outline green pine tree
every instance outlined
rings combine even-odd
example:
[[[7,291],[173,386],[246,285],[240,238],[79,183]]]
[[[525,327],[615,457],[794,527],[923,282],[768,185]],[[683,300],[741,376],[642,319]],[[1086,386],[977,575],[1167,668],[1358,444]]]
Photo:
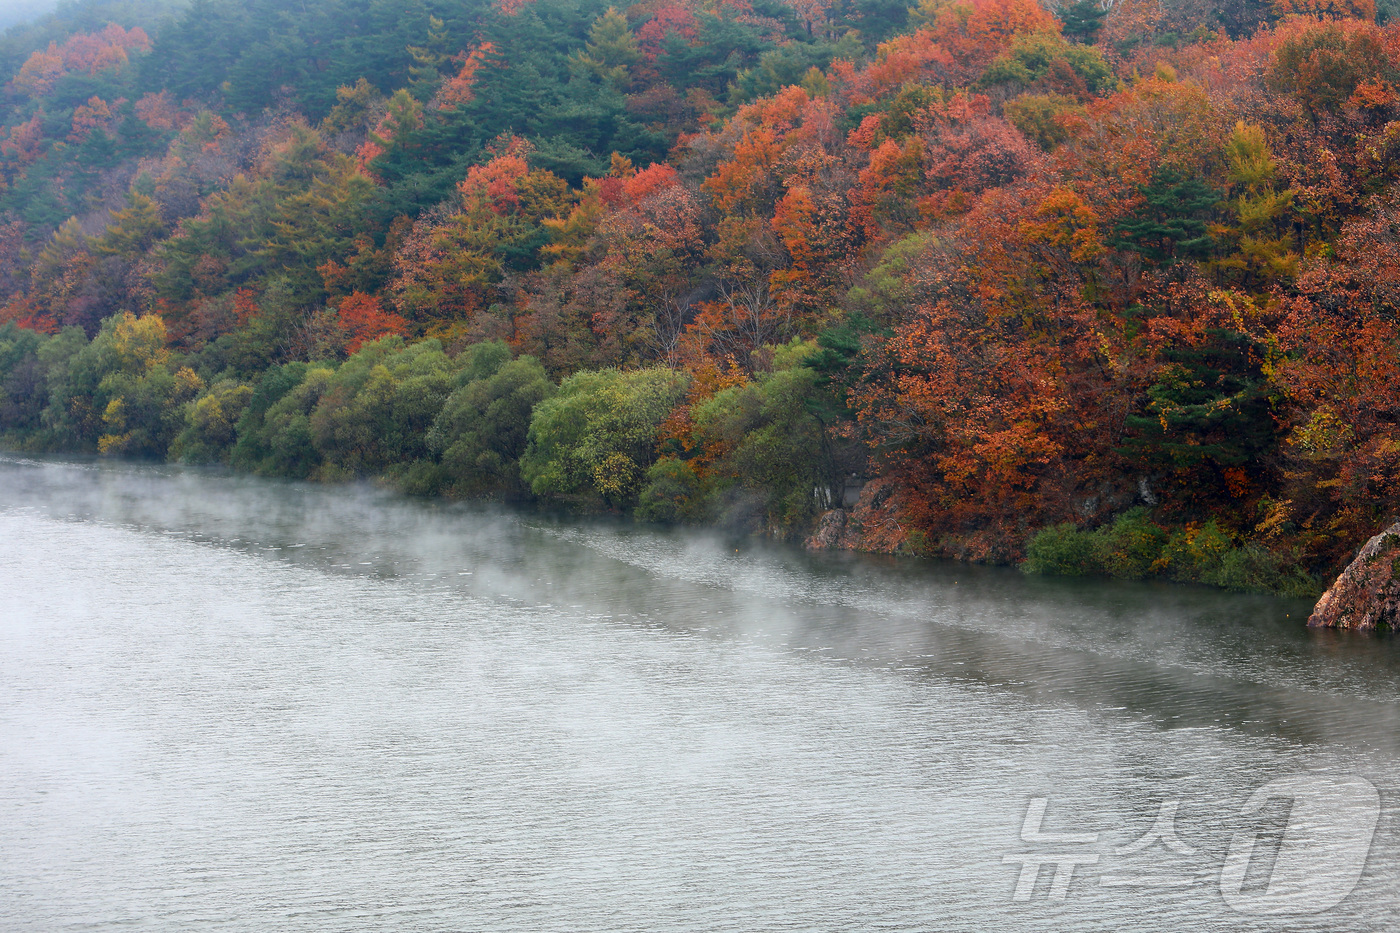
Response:
[[[620,91],[630,83],[630,68],[640,60],[641,54],[635,37],[632,33],[625,18],[613,6],[594,21],[584,50],[573,57],[570,62],[574,74],[592,76]]]
[[[1175,166],[1166,166],[1157,170],[1150,182],[1138,187],[1146,202],[1115,224],[1109,243],[1115,248],[1135,251],[1155,265],[1168,265],[1185,258],[1205,258],[1214,246],[1214,241],[1208,231],[1208,218],[1220,199],[1218,193],[1198,177],[1189,175]]]
[[[1077,0],[1058,9],[1057,14],[1063,25],[1063,34],[1067,37],[1085,43],[1092,43],[1101,29],[1107,12],[1096,0]]]

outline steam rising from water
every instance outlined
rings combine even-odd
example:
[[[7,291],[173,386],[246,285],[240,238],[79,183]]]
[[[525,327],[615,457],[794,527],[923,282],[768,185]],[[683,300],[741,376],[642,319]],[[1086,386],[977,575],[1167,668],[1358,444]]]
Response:
[[[1389,806],[1396,780],[1397,655],[1390,641],[1305,632],[1297,603],[1164,586],[1029,580],[1012,571],[802,553],[709,535],[403,500],[378,490],[276,483],[199,471],[6,460],[0,473],[0,901],[5,929],[46,930],[136,922],[164,929],[853,929],[1279,929],[1229,912],[1214,881],[1244,800],[1269,778],[1312,768],[1366,775]],[[1201,876],[1194,887],[1125,893],[1083,873],[1064,901],[1012,902],[1016,874],[1001,857],[1024,849],[1018,833],[1030,796],[1048,796],[1057,827],[1101,831],[1104,853],[1143,834],[1164,798],[1182,799],[1178,827],[1201,855],[1161,864]],[[1360,888],[1333,913],[1290,923],[1289,929],[1385,929],[1396,906],[1395,813],[1386,811]]]

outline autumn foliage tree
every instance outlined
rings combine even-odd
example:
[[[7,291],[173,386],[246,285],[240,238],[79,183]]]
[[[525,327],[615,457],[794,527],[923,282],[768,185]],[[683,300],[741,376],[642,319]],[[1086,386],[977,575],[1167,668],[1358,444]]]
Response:
[[[913,8],[887,3],[551,0],[467,5],[425,0],[386,25],[335,0],[306,0],[301,17],[267,16],[272,0],[208,0],[151,34],[112,25],[22,49],[8,68],[0,118],[0,427],[33,446],[230,463],[261,472],[327,479],[378,475],[416,492],[537,497],[662,520],[709,521],[799,538],[822,518],[822,543],[1117,573],[1300,592],[1400,509],[1395,280],[1400,154],[1400,27],[1367,1],[923,0]]]

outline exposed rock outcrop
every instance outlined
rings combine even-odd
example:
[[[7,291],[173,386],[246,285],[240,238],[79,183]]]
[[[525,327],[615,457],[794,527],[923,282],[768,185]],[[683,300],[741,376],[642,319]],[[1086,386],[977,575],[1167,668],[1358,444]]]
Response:
[[[1308,621],[1308,626],[1350,629],[1394,629],[1400,626],[1400,523],[1396,523],[1368,541],[1356,557],[1318,601]]]
[[[847,512],[843,509],[831,509],[820,516],[816,530],[804,543],[809,550],[834,550],[848,548],[853,546],[847,520]]]

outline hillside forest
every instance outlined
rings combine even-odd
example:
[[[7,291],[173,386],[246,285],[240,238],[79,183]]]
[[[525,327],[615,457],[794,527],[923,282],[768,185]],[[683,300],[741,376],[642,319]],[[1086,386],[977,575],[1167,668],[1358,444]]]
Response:
[[[1022,565],[1031,571],[1172,579],[1306,596],[1400,510],[1400,32],[1393,0],[921,0],[500,0],[70,0],[0,39],[0,441],[11,449],[178,461],[329,482],[374,478],[414,494],[530,501],[848,548]]]

